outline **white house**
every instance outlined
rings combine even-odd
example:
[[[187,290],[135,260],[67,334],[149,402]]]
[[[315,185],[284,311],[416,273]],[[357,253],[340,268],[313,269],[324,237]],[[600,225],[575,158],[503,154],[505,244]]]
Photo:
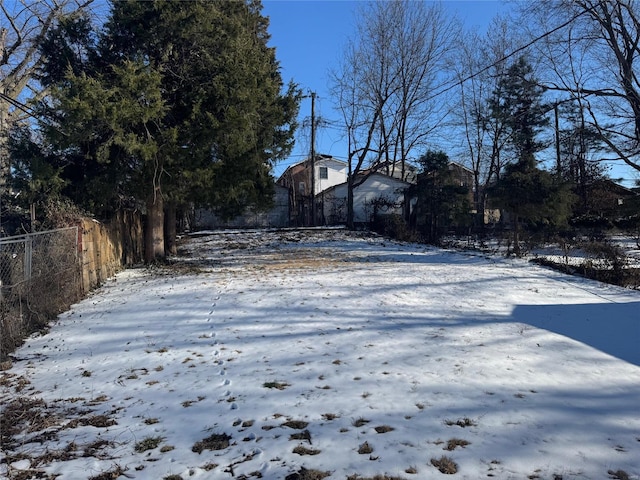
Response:
[[[392,214],[403,214],[405,203],[405,191],[411,184],[396,178],[378,173],[373,173],[366,178],[363,183],[354,188],[354,223],[369,223],[373,221],[375,215]],[[347,182],[326,189],[319,194],[317,201],[321,206],[323,217],[323,223],[331,225],[345,223],[347,219]]]

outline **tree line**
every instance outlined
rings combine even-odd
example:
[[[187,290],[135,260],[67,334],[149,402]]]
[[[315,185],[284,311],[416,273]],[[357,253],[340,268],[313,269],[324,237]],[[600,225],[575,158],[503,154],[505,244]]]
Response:
[[[223,217],[232,217],[247,207],[268,208],[273,192],[272,166],[291,152],[301,92],[295,83],[283,83],[275,50],[268,46],[268,23],[259,0],[115,1],[105,5],[93,0],[23,0],[1,4],[3,22],[0,39],[0,179],[3,204],[44,207],[61,198],[103,219],[122,207],[145,208],[148,220],[146,246],[148,262],[173,250],[177,219],[189,205],[207,206]],[[410,164],[420,164],[428,179],[419,185],[432,191],[444,176],[442,152],[468,166],[473,173],[473,208],[480,224],[488,199],[511,213],[516,248],[521,225],[562,225],[585,209],[588,183],[607,174],[603,160],[619,161],[640,173],[640,93],[636,63],[640,49],[640,13],[636,0],[544,0],[517,4],[511,17],[496,17],[485,33],[465,30],[438,3],[399,0],[360,4],[351,38],[345,45],[341,62],[331,68],[331,91],[348,144],[348,225],[353,223],[353,189],[376,170],[404,178]]]
[[[587,211],[587,185],[606,176],[605,161],[617,161],[640,173],[640,87],[636,73],[640,33],[640,10],[635,0],[545,0],[516,4],[511,16],[496,17],[484,34],[466,30],[437,3],[401,1],[370,3],[360,9],[356,29],[345,50],[342,63],[332,70],[333,91],[348,140],[349,191],[365,180],[372,171],[383,171],[404,177],[408,162],[419,166],[426,177],[423,186],[433,189],[438,155],[442,152],[468,166],[473,174],[473,204],[477,225],[482,223],[488,200],[511,214],[516,249],[521,225],[562,227],[571,218]],[[349,212],[352,208],[352,195],[348,196]]]

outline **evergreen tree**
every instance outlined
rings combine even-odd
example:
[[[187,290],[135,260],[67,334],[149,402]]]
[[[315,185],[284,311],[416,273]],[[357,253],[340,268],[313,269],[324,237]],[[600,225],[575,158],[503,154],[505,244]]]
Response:
[[[422,170],[418,177],[417,183],[410,193],[417,197],[416,214],[419,218],[415,220],[427,243],[438,244],[442,236],[451,225],[459,223],[462,218],[468,215],[470,208],[468,197],[469,189],[464,186],[456,185],[452,180],[449,159],[445,152],[428,150],[418,161]]]
[[[561,182],[559,178],[537,167],[536,154],[545,146],[536,139],[542,128],[548,124],[549,120],[545,115],[549,108],[541,101],[544,91],[533,76],[532,66],[522,56],[507,70],[507,74],[499,83],[491,107],[492,115],[502,120],[506,124],[509,136],[508,147],[515,160],[506,166],[498,181],[489,191],[493,201],[510,215],[513,229],[513,249],[515,254],[520,254],[520,233],[522,221],[531,226],[557,226],[565,223],[571,213],[571,209],[574,199],[567,184]]]
[[[42,76],[51,85],[54,101],[49,107],[49,118],[55,118],[62,136],[53,129],[46,129],[48,137],[75,168],[63,172],[76,180],[73,195],[94,210],[115,208],[124,199],[146,202],[149,222],[147,232],[147,261],[163,256],[165,248],[163,227],[165,206],[173,220],[177,208],[190,202],[200,206],[208,205],[229,218],[249,205],[268,206],[273,194],[273,180],[270,175],[271,163],[287,155],[291,151],[300,92],[292,83],[284,93],[274,49],[268,47],[267,20],[260,15],[261,5],[258,1],[230,2],[217,0],[184,2],[157,0],[142,2],[128,0],[113,3],[110,17],[100,35],[87,34],[80,21],[65,24],[43,44],[50,57]],[[63,76],[55,58],[64,58],[67,66]],[[174,237],[174,221],[169,223],[169,238]]]

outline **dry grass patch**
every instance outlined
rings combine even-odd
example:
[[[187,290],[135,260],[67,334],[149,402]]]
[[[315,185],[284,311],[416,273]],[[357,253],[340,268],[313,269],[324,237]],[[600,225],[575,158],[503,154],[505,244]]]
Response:
[[[612,479],[617,480],[629,480],[630,478],[628,474],[625,471],[621,470],[614,471],[612,470],[608,470],[608,472],[607,472]]]
[[[305,447],[306,446],[300,445],[298,446],[297,446],[293,449],[293,453],[295,453],[302,456],[305,455],[317,455],[321,453],[321,450],[314,449]]]
[[[381,475],[376,475],[373,477],[362,477],[358,474],[354,474],[354,475],[347,476],[347,480],[405,480],[404,478],[400,477],[385,475],[387,474]]]
[[[438,469],[441,473],[446,474],[454,474],[458,472],[458,467],[456,463],[449,457],[445,456],[442,456],[438,459],[431,459],[431,464]]]
[[[106,428],[117,424],[116,420],[110,418],[106,415],[92,415],[94,416],[84,417],[72,420],[66,425],[66,428],[76,428],[79,426],[92,426],[98,428]]]
[[[284,480],[321,480],[331,475],[331,472],[327,471],[323,471],[312,469],[311,470],[301,467],[299,471],[286,476]]]
[[[305,440],[309,442],[311,445],[311,435],[308,429],[305,429],[304,431],[296,433],[290,435],[289,440]]]
[[[157,436],[155,437],[148,437],[136,443],[134,447],[134,451],[138,453],[143,453],[143,452],[157,448],[164,439],[165,437]]]
[[[372,446],[366,441],[364,443],[359,446],[358,451],[359,454],[371,454],[374,450]]]
[[[22,431],[28,429],[32,431],[30,427],[37,423],[41,423],[43,413],[47,407],[46,403],[42,399],[38,398],[18,397],[5,406],[2,413],[2,421],[0,421],[0,447],[3,449],[11,449],[11,446],[13,437]]]
[[[453,438],[449,440],[448,439],[447,444],[444,448],[445,450],[452,451],[456,449],[458,447],[464,447],[470,444],[471,443],[465,440],[456,438]]]
[[[448,426],[458,426],[464,428],[473,426],[477,426],[477,422],[467,417],[466,417],[456,420],[445,420],[445,424]]]
[[[263,383],[263,387],[266,388],[272,389],[283,390],[290,386],[291,385],[285,382],[279,382],[275,381],[273,382],[267,382]]]
[[[84,446],[83,457],[92,457],[101,458],[99,452],[103,449],[109,447],[114,447],[115,443],[104,440],[97,440],[93,442]]]
[[[94,476],[88,477],[88,480],[113,480],[118,478],[124,475],[128,468],[123,468],[119,465],[115,465],[111,470],[106,471]]]
[[[204,450],[209,450],[213,451],[227,449],[230,445],[230,440],[233,438],[225,433],[221,434],[213,434],[206,438],[200,441],[195,443],[192,448],[192,451],[200,454]]]
[[[105,402],[109,400],[109,397],[105,395],[101,395],[99,396],[94,398],[87,403],[87,405],[91,406],[95,406]]]
[[[378,434],[386,433],[390,432],[394,430],[394,428],[388,425],[382,425],[380,426],[374,427],[374,429]]]
[[[363,417],[359,417],[352,422],[352,426],[356,427],[358,428],[363,426],[370,422],[371,421]]]
[[[300,430],[304,429],[308,426],[308,422],[299,420],[290,420],[285,422],[281,425],[293,429]]]

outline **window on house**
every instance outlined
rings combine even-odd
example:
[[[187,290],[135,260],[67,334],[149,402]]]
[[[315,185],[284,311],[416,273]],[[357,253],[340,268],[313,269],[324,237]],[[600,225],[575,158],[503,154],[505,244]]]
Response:
[[[303,182],[299,182],[298,189],[299,194],[304,195],[305,195],[306,188],[305,187],[305,183]]]
[[[323,166],[319,167],[319,178],[322,179],[328,179],[328,167],[321,167]]]

